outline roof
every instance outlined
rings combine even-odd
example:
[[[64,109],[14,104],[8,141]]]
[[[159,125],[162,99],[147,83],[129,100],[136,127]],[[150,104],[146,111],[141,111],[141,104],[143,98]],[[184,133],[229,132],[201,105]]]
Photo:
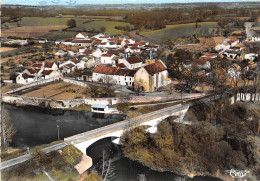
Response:
[[[87,36],[89,35],[85,32],[81,32],[78,34],[81,34],[85,36]]]
[[[48,68],[52,68],[52,67],[54,63],[55,62],[45,62],[45,63],[44,67]]]
[[[108,106],[107,105],[103,104],[94,104],[93,103],[92,108],[100,108],[104,109]]]
[[[42,73],[44,75],[49,75],[54,71],[52,70],[43,70]]]
[[[102,54],[102,57],[112,57],[114,55],[112,54],[106,53],[108,54]]]
[[[27,73],[23,73],[25,74],[22,74],[22,77],[25,79],[30,78],[34,78],[36,76],[30,75],[27,74]]]
[[[125,68],[126,67],[124,63],[120,63],[116,65],[118,68]]]
[[[71,43],[89,43],[89,44],[93,42],[93,40],[83,40],[79,39],[75,39],[71,41],[73,42]]]
[[[42,64],[38,63],[36,63],[32,65],[32,67],[41,68],[42,66]]]
[[[120,69],[120,68],[109,66],[102,65],[98,65],[94,67],[93,73],[98,73],[108,75],[122,75],[131,76],[133,77],[137,70],[136,70]]]
[[[142,61],[139,57],[135,56],[131,57],[126,58],[126,59],[130,64],[141,63]]]
[[[154,75],[155,74],[163,71],[166,70],[166,67],[163,65],[161,61],[157,61],[157,62],[151,64],[144,67],[150,75]]]
[[[36,70],[32,68],[28,68],[27,70],[32,74],[37,73],[37,71]]]

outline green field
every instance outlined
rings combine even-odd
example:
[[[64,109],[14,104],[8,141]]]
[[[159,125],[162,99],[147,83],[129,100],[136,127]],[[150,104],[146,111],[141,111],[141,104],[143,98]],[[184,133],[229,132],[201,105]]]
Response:
[[[123,31],[113,28],[116,26],[123,26],[130,25],[129,23],[112,21],[100,20],[96,19],[94,21],[82,24],[77,24],[77,27],[72,28],[68,29],[65,31],[55,31],[47,34],[43,36],[41,36],[50,40],[63,39],[74,38],[77,33],[80,32],[90,31],[90,30],[94,29],[99,31],[102,26],[104,26],[106,29],[106,33],[112,34],[114,35],[119,34],[123,34]]]
[[[123,34],[123,31],[113,28],[116,26],[123,26],[130,25],[129,23],[121,22],[112,21],[100,20],[95,20],[93,21],[88,23],[82,24],[74,28],[69,29],[73,31],[79,31],[90,30],[94,28],[94,29],[99,30],[103,25],[106,29],[106,32],[110,34]]]
[[[180,37],[186,36],[190,36],[195,34],[199,36],[207,36],[212,35],[212,34],[215,30],[217,27],[217,23],[215,22],[202,22],[204,23],[199,23],[200,26],[196,28],[195,27],[195,23],[184,24],[172,25],[167,25],[166,28],[158,30],[150,31],[145,31],[140,33],[140,35],[144,36],[149,37],[159,42],[164,42],[170,39],[171,40],[175,40]]]
[[[46,18],[38,17],[23,17],[21,20],[21,21],[9,23],[4,23],[2,26],[2,28],[5,28],[5,26],[8,26],[8,28],[13,28],[17,27],[17,23],[19,23],[21,27],[22,26],[49,26],[66,25],[67,21],[72,18],[61,18],[51,17]],[[76,24],[79,25],[80,25],[84,22],[89,20],[88,19],[78,18],[73,18],[74,19],[76,20]]]

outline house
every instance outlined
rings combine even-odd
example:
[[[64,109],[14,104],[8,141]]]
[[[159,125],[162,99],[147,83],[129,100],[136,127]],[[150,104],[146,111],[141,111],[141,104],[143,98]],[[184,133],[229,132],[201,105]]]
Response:
[[[16,78],[16,83],[19,84],[27,84],[31,83],[35,81],[35,76],[34,75],[30,75],[26,73],[20,73]]]
[[[43,70],[43,64],[41,63],[36,63],[32,65],[33,70],[34,69],[38,69]]]
[[[142,61],[139,57],[135,56],[130,57],[124,58],[119,60],[119,63],[123,63],[128,69],[135,69],[139,68],[143,66],[143,62]]]
[[[96,65],[93,71],[92,77],[92,81],[97,82],[109,83],[114,84],[122,85],[127,86],[133,86],[134,82],[134,76],[136,72],[136,70],[132,70],[122,69],[115,67],[103,65]]]
[[[62,74],[65,74],[75,71],[76,67],[76,65],[71,63],[67,64],[64,64],[64,65],[60,67],[60,70]]]
[[[43,70],[42,73],[42,77],[43,75],[44,79],[48,79],[56,77],[59,77],[61,75],[58,71],[54,70]]]
[[[75,39],[71,41],[71,44],[74,46],[83,46],[88,47],[92,45],[94,41],[95,40],[89,40],[79,39]]]
[[[54,56],[58,57],[62,57],[68,53],[62,50],[60,50],[54,54],[56,55]]]
[[[146,66],[139,69],[134,76],[134,87],[135,91],[138,91],[151,92],[162,86],[169,84],[171,81],[168,77],[168,72],[164,63],[160,60],[156,62]]]
[[[85,32],[80,32],[82,33],[78,33],[76,36],[76,39],[88,39],[88,34]]]
[[[91,112],[102,113],[109,113],[109,110],[108,105],[102,104],[93,104],[91,107]]]
[[[58,70],[58,66],[53,62],[45,62],[44,65],[43,69],[46,70]]]
[[[109,64],[114,65],[117,63],[112,59],[116,56],[114,54],[110,54],[106,53],[108,54],[102,54],[101,57],[101,63],[104,64]]]

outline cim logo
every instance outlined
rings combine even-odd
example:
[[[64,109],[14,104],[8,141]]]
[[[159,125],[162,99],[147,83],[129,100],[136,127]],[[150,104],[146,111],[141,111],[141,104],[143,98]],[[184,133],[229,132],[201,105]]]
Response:
[[[228,170],[225,172],[229,173],[230,176],[234,178],[241,178],[245,177],[248,172],[249,174],[249,171],[247,170],[238,170],[230,169],[232,170]]]

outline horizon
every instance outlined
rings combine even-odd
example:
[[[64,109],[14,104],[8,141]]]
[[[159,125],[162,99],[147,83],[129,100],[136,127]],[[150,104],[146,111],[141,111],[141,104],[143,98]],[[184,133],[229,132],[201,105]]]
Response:
[[[259,2],[259,0],[208,0],[97,0],[93,2],[92,0],[26,0],[28,1],[20,0],[4,0],[0,3],[3,5],[27,5],[35,6],[56,5],[101,5],[112,4],[110,5],[117,4],[173,4],[177,4],[188,3],[186,4],[193,3],[225,3],[254,2]]]

